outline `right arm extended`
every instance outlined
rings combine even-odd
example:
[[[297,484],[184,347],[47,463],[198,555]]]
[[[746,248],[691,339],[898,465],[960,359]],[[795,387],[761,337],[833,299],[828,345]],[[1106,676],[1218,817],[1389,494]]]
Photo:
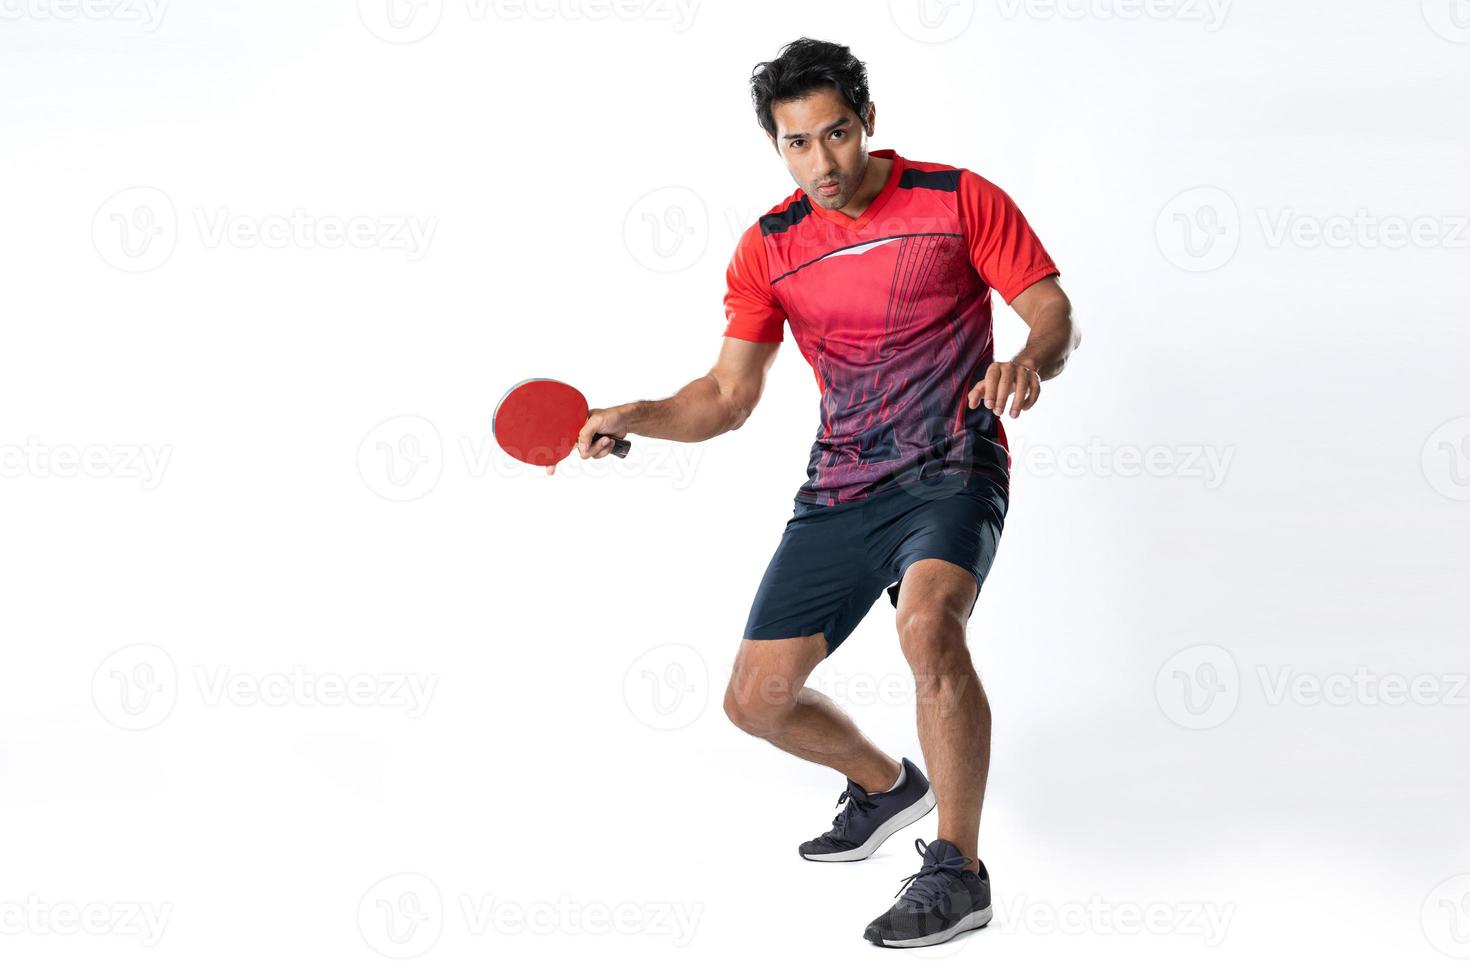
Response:
[[[640,400],[608,408],[592,409],[578,437],[577,450],[583,458],[602,458],[611,451],[611,439],[605,437],[591,442],[596,433],[623,438],[630,434],[681,442],[700,442],[740,427],[753,411],[761,396],[767,371],[777,353],[780,342],[755,342],[725,337],[715,366],[707,374],[686,384],[673,395],[661,400]]]

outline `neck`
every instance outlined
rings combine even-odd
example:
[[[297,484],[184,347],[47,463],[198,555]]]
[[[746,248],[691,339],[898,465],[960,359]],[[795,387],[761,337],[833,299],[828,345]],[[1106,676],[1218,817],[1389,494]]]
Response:
[[[894,164],[890,159],[868,155],[864,179],[856,195],[839,211],[853,219],[859,218],[881,191]]]

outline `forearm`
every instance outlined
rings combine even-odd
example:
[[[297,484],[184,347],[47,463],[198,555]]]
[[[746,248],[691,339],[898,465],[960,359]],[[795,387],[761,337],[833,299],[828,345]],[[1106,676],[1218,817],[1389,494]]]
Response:
[[[1032,368],[1042,380],[1049,380],[1062,372],[1070,355],[1080,343],[1080,337],[1073,323],[1070,304],[1064,297],[1047,303],[1036,311],[1026,344],[1012,360]]]
[[[723,391],[713,374],[707,374],[687,384],[672,396],[667,399],[631,402],[619,408],[624,411],[629,432],[647,437],[682,442],[704,441],[739,427],[749,415],[749,411]]]

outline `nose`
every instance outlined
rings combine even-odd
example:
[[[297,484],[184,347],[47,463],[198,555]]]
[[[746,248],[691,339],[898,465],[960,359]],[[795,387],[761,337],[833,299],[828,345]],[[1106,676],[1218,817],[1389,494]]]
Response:
[[[825,177],[833,173],[835,169],[835,158],[831,151],[827,149],[824,143],[819,143],[815,158],[817,168],[814,176],[818,179]]]

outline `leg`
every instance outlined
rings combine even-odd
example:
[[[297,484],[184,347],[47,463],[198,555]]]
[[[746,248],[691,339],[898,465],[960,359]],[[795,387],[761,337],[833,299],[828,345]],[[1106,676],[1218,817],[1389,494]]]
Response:
[[[938,804],[940,837],[957,845],[967,857],[977,858],[978,831],[989,764],[992,714],[966,645],[965,628],[977,595],[976,579],[968,569],[941,559],[927,558],[913,562],[905,571],[897,603],[897,621],[900,643],[915,676],[919,737]],[[973,861],[968,870],[979,870]]]
[[[727,715],[737,727],[803,759],[825,765],[847,776],[867,792],[883,792],[897,780],[901,765],[875,747],[832,700],[805,685],[806,677],[826,657],[826,639],[821,633],[811,636],[772,640],[743,639],[723,702]]]

